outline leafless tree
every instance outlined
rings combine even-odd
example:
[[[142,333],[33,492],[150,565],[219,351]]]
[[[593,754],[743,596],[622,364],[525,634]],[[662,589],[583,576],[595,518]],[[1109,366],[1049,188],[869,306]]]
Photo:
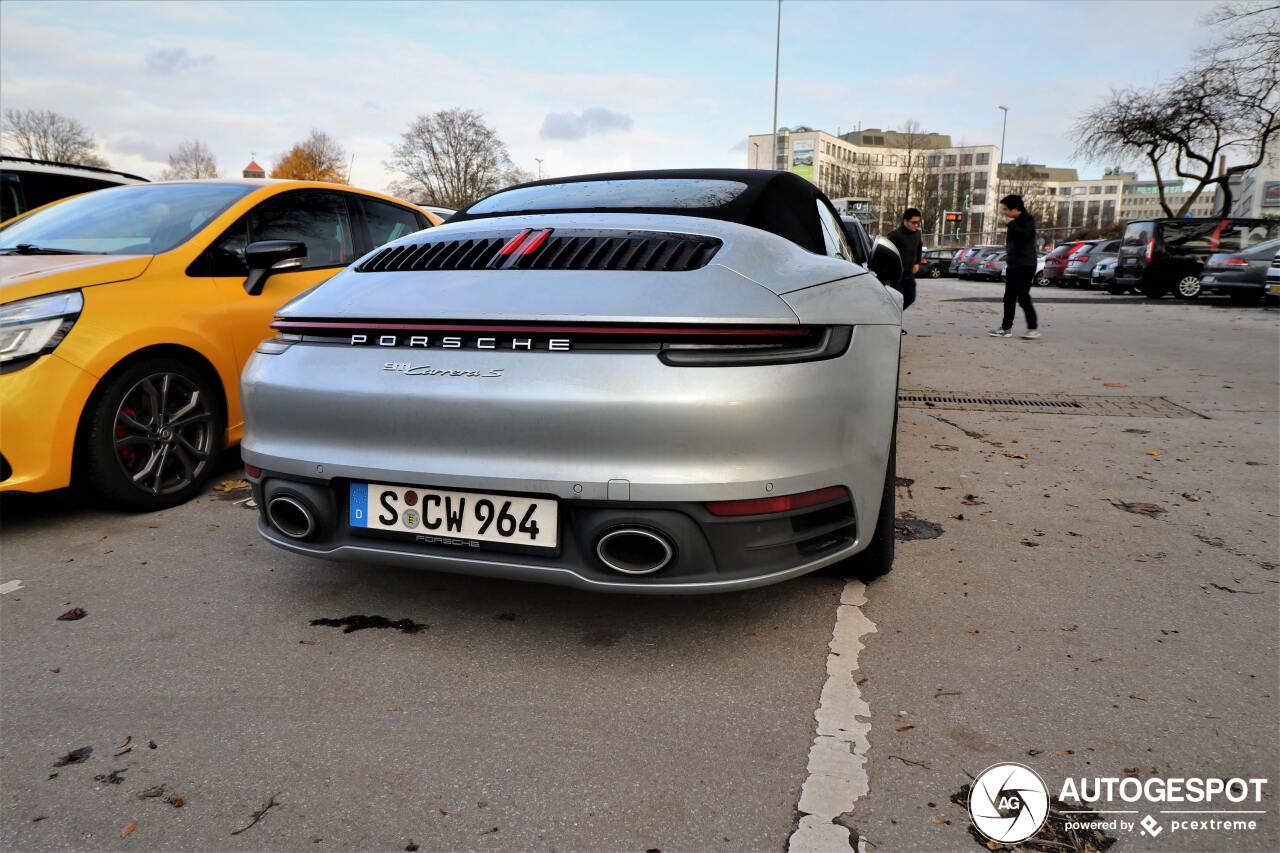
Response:
[[[1260,165],[1280,134],[1280,4],[1229,4],[1219,7],[1217,23],[1227,29],[1220,42],[1202,52],[1193,65],[1174,79],[1151,89],[1119,89],[1078,119],[1075,130],[1079,154],[1091,158],[1117,158],[1149,164],[1160,184],[1160,202],[1167,216],[1184,216],[1204,190],[1217,186],[1223,197],[1222,214],[1229,214],[1233,202],[1229,180]],[[1175,212],[1162,188],[1166,176],[1192,180],[1194,189]],[[1219,162],[1228,154],[1238,161],[1219,173]]]
[[[6,151],[23,157],[89,166],[106,167],[108,162],[97,152],[97,145],[90,131],[77,120],[50,110],[10,109],[4,111],[4,120],[0,132]]]
[[[174,180],[216,178],[221,177],[215,157],[209,148],[196,138],[180,144],[175,152],[168,156],[168,166],[161,175],[162,180]]]
[[[272,166],[270,177],[320,181],[345,184],[349,183],[348,164],[345,153],[334,139],[321,131],[313,129],[307,139],[296,144]]]
[[[385,166],[402,177],[391,186],[394,193],[421,203],[460,208],[503,187],[529,180],[529,174],[517,168],[511,160],[506,146],[478,112],[460,107],[417,116],[403,135]]]

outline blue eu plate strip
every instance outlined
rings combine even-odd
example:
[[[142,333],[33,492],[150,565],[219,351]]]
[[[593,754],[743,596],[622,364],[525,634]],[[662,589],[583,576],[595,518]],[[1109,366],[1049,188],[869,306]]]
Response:
[[[350,491],[349,508],[350,516],[349,523],[351,527],[367,528],[368,508],[368,485],[364,483],[350,483]]]

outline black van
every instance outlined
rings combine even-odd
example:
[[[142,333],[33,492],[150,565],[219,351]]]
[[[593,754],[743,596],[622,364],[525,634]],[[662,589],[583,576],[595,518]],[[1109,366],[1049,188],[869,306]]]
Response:
[[[1142,220],[1127,223],[1119,250],[1116,271],[1116,286],[1138,289],[1150,298],[1160,298],[1169,293],[1188,299],[1198,297],[1201,291],[1199,276],[1209,255],[1222,252],[1237,252],[1280,235],[1280,220],[1201,218]]]

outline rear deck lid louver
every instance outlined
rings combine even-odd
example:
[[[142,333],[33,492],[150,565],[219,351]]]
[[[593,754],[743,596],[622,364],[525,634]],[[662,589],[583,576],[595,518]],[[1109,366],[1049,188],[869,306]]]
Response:
[[[596,231],[580,229],[526,229],[517,233],[500,236],[480,236],[430,240],[384,248],[356,267],[355,272],[383,272],[505,269],[552,270],[686,271],[704,268],[722,245],[716,238],[693,235],[646,231]]]

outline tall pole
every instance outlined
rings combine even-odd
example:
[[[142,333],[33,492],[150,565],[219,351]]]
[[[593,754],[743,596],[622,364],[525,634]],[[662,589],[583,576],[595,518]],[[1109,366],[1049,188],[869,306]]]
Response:
[[[1001,194],[1001,188],[1000,165],[1002,164],[1005,152],[1005,142],[1007,125],[1008,107],[1004,105],[997,106],[1003,113],[1001,142],[997,166],[996,197],[994,200],[997,204]],[[994,228],[991,224],[995,205],[991,204],[983,206],[987,209],[988,214],[985,218],[990,233],[995,233]]]
[[[772,149],[771,154],[773,170],[777,168],[777,111],[779,80],[780,48],[780,29],[782,0],[778,0],[776,31],[775,60],[775,79],[773,109]]]
[[[538,165],[537,172],[537,176],[538,180],[542,180],[542,168],[543,158],[534,158]]]

